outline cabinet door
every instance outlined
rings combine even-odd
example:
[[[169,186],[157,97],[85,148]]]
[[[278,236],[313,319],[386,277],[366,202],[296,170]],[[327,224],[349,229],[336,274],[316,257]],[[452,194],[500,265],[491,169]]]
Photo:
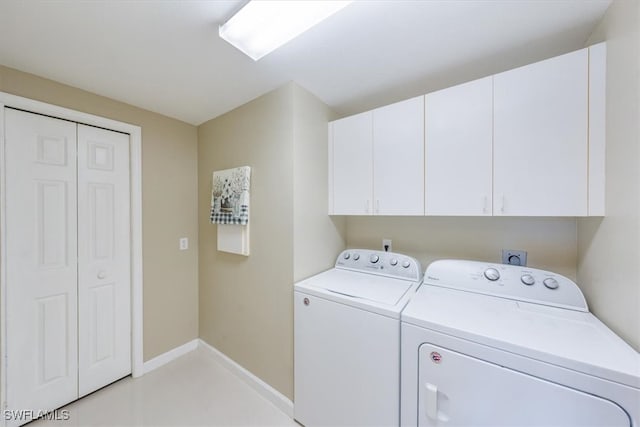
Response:
[[[492,214],[492,195],[493,91],[492,76],[429,94],[425,98],[425,179],[426,198],[425,209],[427,215],[470,215],[479,216]]]
[[[330,214],[343,215],[371,215],[372,192],[372,111],[359,114],[329,123],[329,150],[330,154],[329,173],[332,177],[330,192],[334,196],[330,200]]]
[[[494,215],[521,216],[581,216],[587,214],[587,165],[588,59],[587,49],[578,51],[499,74],[494,77]]]
[[[373,110],[373,169],[374,213],[378,215],[424,215],[424,96],[415,98]]]
[[[606,45],[605,42],[589,47],[589,175],[588,215],[593,216],[605,216],[605,192],[606,128]]]

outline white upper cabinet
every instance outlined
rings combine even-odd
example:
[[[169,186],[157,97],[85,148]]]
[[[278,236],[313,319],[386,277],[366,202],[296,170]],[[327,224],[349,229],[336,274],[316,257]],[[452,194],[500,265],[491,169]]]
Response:
[[[370,111],[329,123],[329,213],[339,215],[370,215],[372,211],[373,158],[372,147],[373,143],[372,128],[372,121],[373,113]]]
[[[605,117],[606,45],[602,43],[584,49],[339,120],[329,123],[329,213],[340,215],[540,216],[603,216],[605,212]]]
[[[424,96],[411,99],[373,110],[373,173],[374,215],[424,215],[424,209]]]
[[[424,97],[422,96],[329,123],[329,213],[339,215],[424,215]]]
[[[502,73],[494,76],[494,215],[517,216],[587,216],[588,170],[588,49],[578,51]]]
[[[488,77],[428,94],[425,99],[425,179],[426,197],[425,210],[426,215],[460,215],[479,216],[492,215],[492,149],[493,129],[492,125],[493,107],[493,88],[492,77]]]

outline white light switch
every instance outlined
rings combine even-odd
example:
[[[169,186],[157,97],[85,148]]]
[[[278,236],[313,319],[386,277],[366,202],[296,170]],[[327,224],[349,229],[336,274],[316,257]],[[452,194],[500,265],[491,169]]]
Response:
[[[184,237],[179,239],[179,249],[182,250],[187,250],[189,245],[189,243],[188,238]]]

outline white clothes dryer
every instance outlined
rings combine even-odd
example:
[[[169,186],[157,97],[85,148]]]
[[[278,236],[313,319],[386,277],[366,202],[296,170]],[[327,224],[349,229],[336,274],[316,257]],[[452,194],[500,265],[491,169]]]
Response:
[[[424,282],[402,313],[401,426],[638,426],[640,422],[640,355],[589,312],[586,302],[578,286],[566,277],[546,271],[531,268],[470,261],[445,260],[432,263],[425,272]]]
[[[334,268],[295,284],[294,293],[294,418],[306,427],[321,426],[398,426],[400,417],[400,313],[421,282],[422,272],[420,265],[415,259],[401,254],[359,249],[351,249],[340,253]]]

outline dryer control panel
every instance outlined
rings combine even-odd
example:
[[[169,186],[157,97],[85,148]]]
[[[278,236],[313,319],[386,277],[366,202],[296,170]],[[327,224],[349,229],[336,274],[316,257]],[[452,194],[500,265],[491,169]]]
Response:
[[[588,312],[587,303],[581,291],[575,282],[564,276],[543,270],[526,267],[461,260],[438,260],[429,265],[424,275],[424,282],[427,284],[489,295],[521,301],[581,311]]]
[[[352,270],[370,273],[383,276],[407,280],[414,282],[422,282],[422,272],[420,263],[415,259],[406,255],[390,252],[362,249],[349,249],[344,251],[338,256],[335,266],[336,268]]]

